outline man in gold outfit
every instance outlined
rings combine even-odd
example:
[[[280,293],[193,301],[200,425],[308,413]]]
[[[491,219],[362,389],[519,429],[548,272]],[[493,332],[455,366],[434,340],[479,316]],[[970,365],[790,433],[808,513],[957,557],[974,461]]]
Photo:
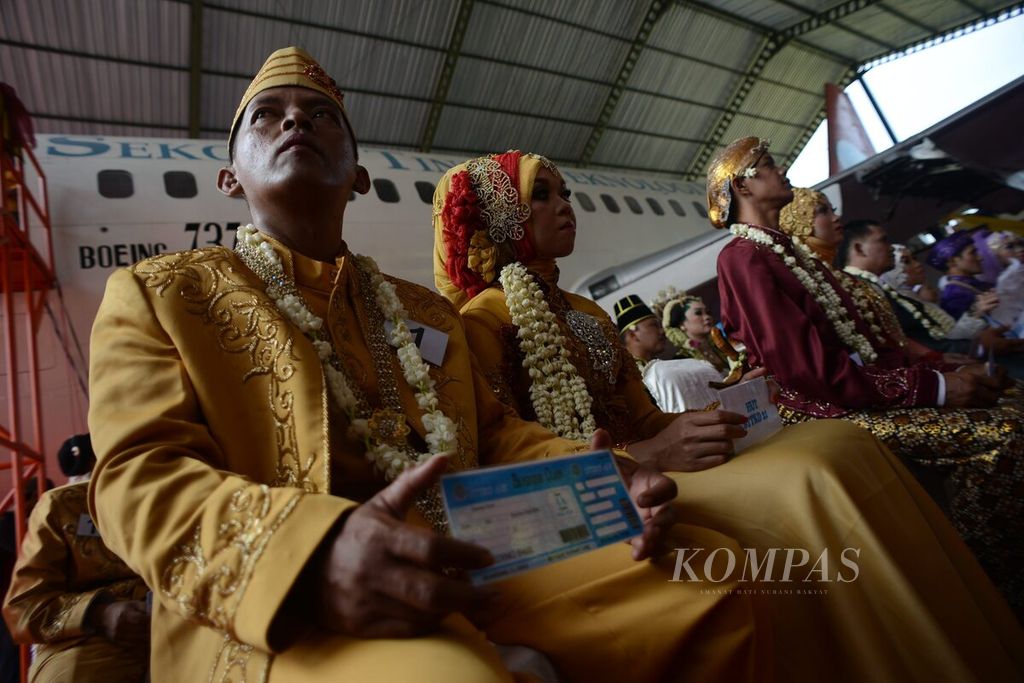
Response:
[[[4,616],[17,642],[37,645],[28,677],[32,683],[141,683],[148,669],[150,621],[145,602],[147,586],[104,544],[87,512],[87,481],[94,458],[88,434],[69,438],[58,455],[62,471],[69,477],[69,484],[45,492],[33,510],[3,609]]]
[[[380,274],[371,260],[349,253],[341,234],[349,194],[368,191],[369,179],[357,162],[355,139],[336,85],[306,52],[290,47],[271,55],[241,100],[228,141],[232,162],[217,179],[223,194],[246,199],[256,227],[241,228],[237,250],[213,248],[153,257],[112,275],[92,333],[90,422],[100,457],[89,501],[105,539],[154,589],[153,680],[522,681],[502,663],[492,643],[529,647],[549,657],[564,680],[741,680],[754,678],[762,648],[751,605],[728,581],[702,591],[699,583],[672,583],[673,558],[641,562],[669,532],[674,546],[735,547],[735,541],[706,529],[670,525],[671,480],[623,459],[630,486],[646,519],[644,536],[632,545],[613,546],[480,589],[458,574],[492,561],[484,549],[447,537],[432,486],[445,469],[472,468],[481,456],[507,461],[533,459],[579,450],[589,445],[558,439],[503,407],[477,376],[460,319],[448,302],[423,288]],[[447,341],[438,354],[415,348],[404,320],[425,326]]]

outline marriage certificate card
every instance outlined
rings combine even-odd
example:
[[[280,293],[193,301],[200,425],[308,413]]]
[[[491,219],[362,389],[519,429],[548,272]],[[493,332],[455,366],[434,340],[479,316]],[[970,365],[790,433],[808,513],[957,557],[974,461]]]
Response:
[[[478,586],[641,535],[644,526],[609,450],[589,453],[461,472],[445,475],[441,481],[441,491],[452,535],[456,538],[486,547],[494,557],[493,565],[470,573],[471,581]]]

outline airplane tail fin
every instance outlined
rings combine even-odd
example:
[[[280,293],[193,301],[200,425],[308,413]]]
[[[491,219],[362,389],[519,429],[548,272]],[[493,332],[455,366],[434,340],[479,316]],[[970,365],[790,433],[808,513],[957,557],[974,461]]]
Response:
[[[856,111],[848,95],[835,84],[827,83],[825,88],[829,158],[829,173],[831,177],[875,155],[876,152]]]

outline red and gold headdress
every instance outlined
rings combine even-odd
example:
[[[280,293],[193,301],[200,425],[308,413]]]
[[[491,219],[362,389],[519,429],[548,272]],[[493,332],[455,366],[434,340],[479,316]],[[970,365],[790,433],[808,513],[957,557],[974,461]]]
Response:
[[[754,137],[746,137],[733,142],[715,156],[707,170],[707,190],[708,218],[715,228],[727,228],[732,201],[731,182],[739,176],[751,177],[758,161],[768,150],[771,141]]]
[[[534,181],[540,168],[546,166],[557,174],[557,170],[549,160],[538,155],[510,151],[505,153],[475,158],[450,169],[436,186],[434,197],[434,228],[435,234],[434,265],[435,283],[439,291],[459,307],[493,283],[498,275],[498,245],[509,244],[514,251],[515,260],[525,263],[533,259],[534,248],[526,229],[530,214],[530,203]]]

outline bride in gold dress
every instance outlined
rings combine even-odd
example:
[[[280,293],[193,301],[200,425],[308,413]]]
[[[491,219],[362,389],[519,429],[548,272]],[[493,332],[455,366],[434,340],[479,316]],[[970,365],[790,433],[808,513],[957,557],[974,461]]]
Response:
[[[473,159],[448,170],[436,188],[434,206],[434,266],[436,286],[463,314],[469,343],[495,394],[523,415],[566,437],[581,438],[596,427],[608,429],[615,444],[637,459],[653,461],[672,474],[679,487],[678,510],[682,520],[710,527],[738,539],[750,558],[776,557],[779,564],[807,556],[818,567],[817,580],[780,582],[778,570],[746,585],[767,605],[774,628],[776,677],[782,680],[997,680],[1024,676],[1024,635],[1008,607],[940,511],[896,458],[870,433],[844,421],[824,420],[795,425],[735,456],[731,441],[744,433],[727,412],[662,414],[646,395],[636,366],[620,343],[615,325],[596,303],[559,288],[557,260],[573,253],[577,230],[569,193],[557,168],[542,156],[512,152]],[[857,578],[846,582],[836,568],[844,550],[856,556]],[[751,568],[738,557],[737,572]]]

